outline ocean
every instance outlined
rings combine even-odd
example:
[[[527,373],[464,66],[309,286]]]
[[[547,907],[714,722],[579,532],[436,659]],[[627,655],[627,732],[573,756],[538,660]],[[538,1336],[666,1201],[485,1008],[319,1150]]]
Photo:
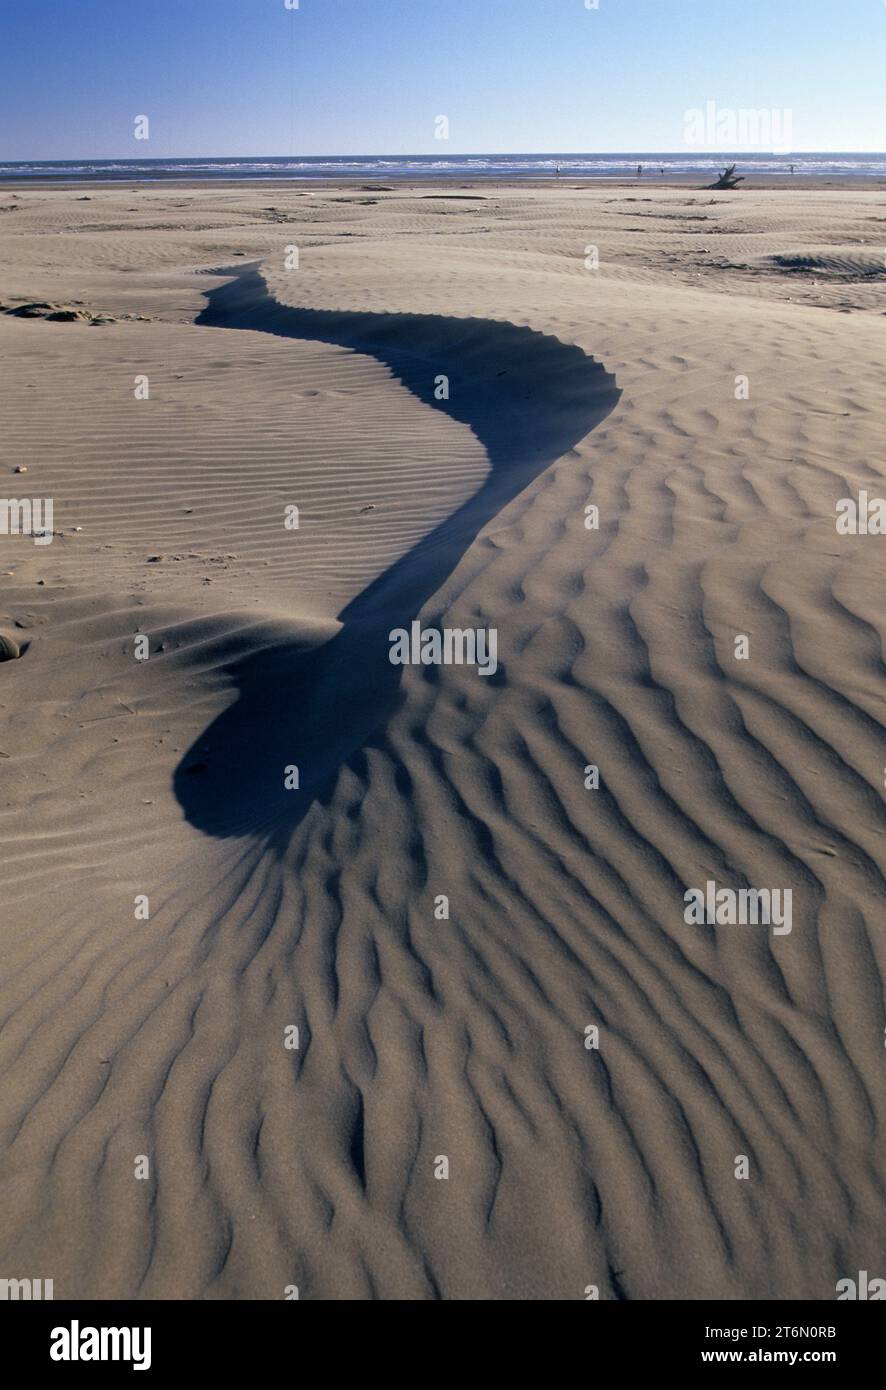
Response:
[[[559,165],[562,178],[622,178],[635,176],[638,164],[643,166],[643,175],[705,177],[735,161],[739,173],[792,176],[845,178],[886,177],[886,153],[808,153],[797,154],[719,153],[674,153],[458,155],[377,156],[302,156],[24,161],[0,161],[0,180],[52,179],[89,182],[145,182],[180,179],[192,181],[357,178],[384,180],[433,178],[458,180],[540,178],[553,177]]]

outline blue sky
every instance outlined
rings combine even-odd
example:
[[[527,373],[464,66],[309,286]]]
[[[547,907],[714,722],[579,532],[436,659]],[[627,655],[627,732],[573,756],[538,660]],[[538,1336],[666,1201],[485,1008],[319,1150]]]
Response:
[[[441,153],[434,131],[435,116],[449,116],[448,153],[682,150],[685,112],[712,99],[719,107],[791,110],[794,150],[883,150],[886,146],[886,6],[882,0],[599,0],[599,10],[586,10],[584,0],[301,0],[298,11],[286,11],[283,0],[0,0],[0,49],[4,56],[0,98],[0,159],[155,157],[198,155]],[[150,116],[151,141],[134,140],[134,117]]]

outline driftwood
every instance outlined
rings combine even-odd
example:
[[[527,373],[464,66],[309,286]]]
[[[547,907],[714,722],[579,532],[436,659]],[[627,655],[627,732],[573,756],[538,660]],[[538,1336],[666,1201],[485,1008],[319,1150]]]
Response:
[[[708,186],[710,189],[733,189],[737,187],[740,182],[744,180],[744,176],[738,176],[735,174],[736,164],[732,164],[726,168],[722,174],[720,174],[716,182]]]

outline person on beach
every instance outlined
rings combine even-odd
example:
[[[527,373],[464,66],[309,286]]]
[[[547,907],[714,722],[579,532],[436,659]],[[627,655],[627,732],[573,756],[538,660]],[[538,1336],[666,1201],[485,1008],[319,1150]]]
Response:
[[[642,177],[642,164],[638,164],[637,169],[637,178]]]

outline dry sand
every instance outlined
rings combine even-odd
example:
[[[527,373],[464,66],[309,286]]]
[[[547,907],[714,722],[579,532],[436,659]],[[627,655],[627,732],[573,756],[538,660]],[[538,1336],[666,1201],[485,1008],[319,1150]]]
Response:
[[[0,189],[0,300],[8,310],[36,301],[74,309],[73,322],[0,314],[5,496],[54,499],[54,541],[0,536],[0,630],[26,649],[0,667],[2,896],[0,1277],[54,1278],[56,1298],[238,1298],[433,1299],[648,1299],[834,1298],[837,1278],[884,1274],[884,537],[836,533],[838,499],[885,492],[884,192],[876,188],[710,191],[673,187],[336,187],[311,186]],[[419,617],[424,626],[496,628],[499,669],[391,666],[387,632]],[[793,891],[793,928],[686,925],[683,892],[707,882]],[[300,767],[300,790],[284,790],[285,766]]]

